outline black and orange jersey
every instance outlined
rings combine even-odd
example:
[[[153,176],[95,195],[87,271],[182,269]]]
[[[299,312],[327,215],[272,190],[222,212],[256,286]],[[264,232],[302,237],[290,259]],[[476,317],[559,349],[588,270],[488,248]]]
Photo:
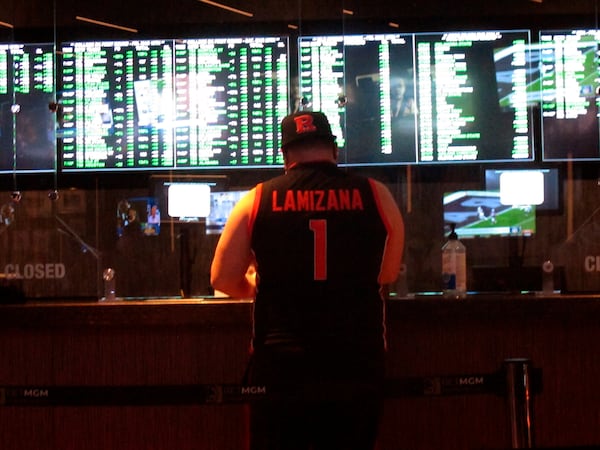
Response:
[[[256,258],[257,282],[254,317],[254,346],[279,341],[290,341],[304,345],[363,345],[367,348],[383,348],[384,306],[380,293],[378,279],[388,232],[385,215],[381,209],[372,179],[346,173],[330,162],[301,163],[284,174],[257,186],[252,220],[250,224],[251,246]]]

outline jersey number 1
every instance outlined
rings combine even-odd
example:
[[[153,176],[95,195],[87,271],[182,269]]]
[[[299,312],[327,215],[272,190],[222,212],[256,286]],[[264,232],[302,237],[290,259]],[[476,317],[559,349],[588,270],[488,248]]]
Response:
[[[322,281],[327,279],[327,221],[323,219],[313,219],[309,221],[309,229],[313,232],[314,250],[313,256],[314,260],[313,262],[314,266],[314,280]]]

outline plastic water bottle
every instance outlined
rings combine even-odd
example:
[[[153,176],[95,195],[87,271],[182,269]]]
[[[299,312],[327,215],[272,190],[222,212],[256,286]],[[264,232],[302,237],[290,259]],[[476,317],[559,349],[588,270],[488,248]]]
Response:
[[[448,241],[442,246],[442,270],[443,296],[447,298],[462,299],[466,297],[467,289],[466,247],[458,239],[455,229],[455,224],[451,224],[451,232],[448,237]]]

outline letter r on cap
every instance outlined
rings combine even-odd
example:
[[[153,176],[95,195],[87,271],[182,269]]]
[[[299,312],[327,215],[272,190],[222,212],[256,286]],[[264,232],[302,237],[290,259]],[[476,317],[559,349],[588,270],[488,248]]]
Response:
[[[294,118],[296,125],[296,133],[300,134],[302,133],[316,131],[316,127],[313,122],[313,117],[309,114],[305,115],[298,116]]]

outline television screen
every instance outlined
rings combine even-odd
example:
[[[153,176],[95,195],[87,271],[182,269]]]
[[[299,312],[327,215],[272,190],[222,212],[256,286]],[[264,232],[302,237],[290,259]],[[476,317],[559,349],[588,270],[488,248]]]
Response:
[[[161,209],[159,200],[153,197],[131,197],[125,198],[118,201],[116,210],[117,214],[117,236],[121,237],[128,234],[131,236],[137,234],[147,236],[159,236],[161,228]]]
[[[55,114],[51,107],[55,100],[54,75],[54,44],[0,44],[0,173],[15,172],[27,173],[42,172],[51,172],[55,170],[56,155]]]
[[[536,206],[536,211],[556,211],[560,209],[559,168],[534,168],[530,169],[485,169],[485,189],[488,191],[495,191],[516,197],[515,203],[529,203]]]
[[[59,136],[61,140],[61,166],[64,171],[219,168],[276,166],[284,163],[278,152],[279,140],[278,122],[288,113],[288,42],[286,37],[251,37],[207,39],[73,42],[63,44],[61,61],[63,118]]]
[[[339,146],[343,151],[340,161],[343,165],[420,164],[533,160],[532,115],[530,100],[531,59],[529,30],[400,34],[373,34],[342,36],[308,36],[299,38],[299,81],[300,107],[325,112],[332,122]]]
[[[248,190],[230,190],[232,191],[211,192],[210,199],[210,213],[206,219],[206,234],[220,234],[222,231],[235,205],[242,197],[248,193]]]
[[[150,177],[150,193],[161,213],[161,223],[170,222],[180,223],[191,222],[203,222],[211,212],[211,196],[213,191],[225,190],[228,184],[228,178],[223,175],[187,175],[183,174],[175,175],[165,175],[155,174]]]
[[[523,204],[502,204],[499,191],[474,191],[466,190],[444,194],[443,203],[444,223],[449,224],[453,222],[456,226],[456,232],[459,238],[487,237],[496,236],[531,236],[535,234],[536,228],[536,216],[535,205]]]
[[[168,216],[182,220],[196,220],[207,217],[210,212],[210,185],[202,183],[171,183],[167,186],[168,210]]]
[[[540,31],[540,60],[542,69],[541,98],[542,122],[542,157],[543,161],[590,160],[600,160],[599,134],[599,93],[598,44],[600,40],[600,30]]]

